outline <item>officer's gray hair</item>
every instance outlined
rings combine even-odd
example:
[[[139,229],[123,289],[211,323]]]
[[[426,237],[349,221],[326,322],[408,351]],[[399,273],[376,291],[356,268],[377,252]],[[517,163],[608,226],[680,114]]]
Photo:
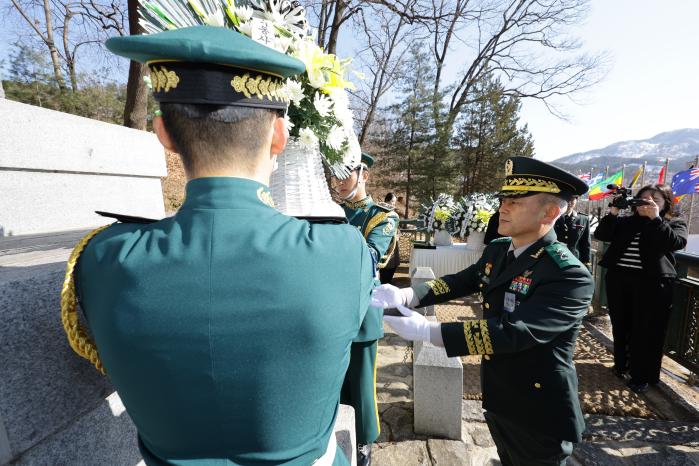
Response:
[[[160,103],[164,124],[178,152],[182,158],[185,169],[190,173],[194,169],[222,167],[233,164],[239,167],[249,169],[254,168],[256,155],[267,140],[274,117],[280,116],[278,111],[262,108],[201,104]]]
[[[567,210],[568,206],[568,202],[567,200],[555,195],[547,193],[541,193],[539,199],[540,205],[544,206],[549,204],[553,204],[557,206],[561,209],[560,215],[564,214]]]

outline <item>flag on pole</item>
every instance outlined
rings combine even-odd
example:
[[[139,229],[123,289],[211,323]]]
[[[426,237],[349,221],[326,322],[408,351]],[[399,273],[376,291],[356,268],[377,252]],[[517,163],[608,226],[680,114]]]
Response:
[[[604,174],[600,173],[598,174],[586,181],[589,187],[603,180],[603,175]]]
[[[665,183],[666,167],[667,166],[663,165],[660,171],[658,178],[657,184],[663,184]]]
[[[591,174],[589,173],[586,173],[578,175],[579,178],[584,181],[587,182],[590,180]]]
[[[631,181],[628,187],[631,188],[634,186],[640,177],[644,170],[644,166],[642,164],[638,169]]]
[[[621,185],[624,171],[620,170],[607,178],[602,180],[591,186],[590,186],[588,194],[588,199],[593,201],[602,199],[612,193],[613,190],[607,189],[607,185],[612,184]]]
[[[699,168],[692,168],[675,174],[672,179],[672,189],[675,196],[678,196],[686,194],[693,194],[699,191]]]

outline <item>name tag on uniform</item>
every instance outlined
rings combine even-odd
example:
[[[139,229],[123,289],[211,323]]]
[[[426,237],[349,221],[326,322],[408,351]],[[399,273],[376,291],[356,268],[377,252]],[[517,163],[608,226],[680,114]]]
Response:
[[[506,292],[504,296],[504,310],[508,312],[513,312],[515,309],[516,298],[514,293]]]

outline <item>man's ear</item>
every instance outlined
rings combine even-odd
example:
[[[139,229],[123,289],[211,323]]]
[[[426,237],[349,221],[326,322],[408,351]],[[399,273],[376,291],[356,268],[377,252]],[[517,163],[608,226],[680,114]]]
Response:
[[[171,152],[178,152],[172,139],[169,133],[165,127],[162,117],[156,116],[153,120],[153,128],[155,132],[158,139],[165,149]]]
[[[362,182],[365,183],[367,182],[369,177],[369,173],[367,169],[363,169],[365,170],[362,170]]]
[[[547,223],[551,223],[555,222],[558,217],[564,213],[564,209],[563,209],[558,205],[552,203],[548,205],[544,219]]]
[[[278,155],[283,152],[288,140],[288,132],[287,132],[284,118],[276,117],[273,123],[273,129],[271,145],[270,150],[270,155]]]

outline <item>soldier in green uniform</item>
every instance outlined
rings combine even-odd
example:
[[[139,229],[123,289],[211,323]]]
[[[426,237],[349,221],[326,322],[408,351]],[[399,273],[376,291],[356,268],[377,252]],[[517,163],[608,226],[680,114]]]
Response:
[[[562,244],[557,242],[553,226],[571,196],[584,194],[588,187],[575,176],[535,159],[515,157],[507,161],[505,182],[501,192],[499,233],[506,236],[490,242],[477,263],[458,273],[440,278],[412,288],[400,289],[385,284],[375,291],[372,303],[384,307],[398,307],[402,316],[385,316],[384,320],[405,339],[429,341],[445,348],[448,356],[481,355],[481,381],[485,416],[503,465],[564,465],[572,450],[572,444],[581,440],[584,424],[578,397],[577,378],[573,358],[576,339],[593,292],[593,283],[587,268]],[[472,293],[481,293],[483,305],[483,319],[439,324],[403,306],[418,307],[449,301]]]
[[[163,117],[154,118],[154,130],[165,148],[180,153],[188,178],[185,203],[173,217],[150,223],[116,223],[81,240],[70,261],[63,293],[63,317],[71,346],[106,372],[117,389],[138,431],[139,446],[147,465],[237,464],[242,465],[349,465],[333,435],[342,383],[349,363],[351,343],[357,339],[368,308],[373,284],[373,261],[362,235],[351,225],[315,224],[284,215],[275,210],[267,187],[276,156],[283,151],[287,138],[283,117],[287,104],[280,92],[282,78],[303,72],[303,63],[224,27],[193,26],[155,34],[110,39],[106,46],[116,54],[148,64]],[[79,298],[91,336],[79,325],[74,302]],[[246,88],[237,91],[234,82]]]
[[[352,352],[349,367],[342,390],[342,402],[354,406],[358,447],[358,466],[370,465],[370,445],[379,437],[380,429],[375,385],[376,359],[378,346],[377,340],[383,337],[382,308],[370,307],[362,324],[360,333],[352,344]],[[376,266],[372,276],[377,286],[381,284],[376,271],[387,264],[396,245],[398,223],[399,219],[392,206],[375,202],[366,192],[366,184],[374,159],[368,154],[362,153],[360,166],[353,167],[351,176],[344,180],[336,180],[338,194],[344,199],[342,206],[350,224],[356,227],[364,237]]]
[[[556,222],[554,227],[556,232],[558,241],[564,243],[573,254],[584,264],[589,268],[591,267],[591,260],[590,256],[591,244],[591,236],[588,216],[575,210],[577,202],[577,195],[568,202],[568,207],[566,211]]]

